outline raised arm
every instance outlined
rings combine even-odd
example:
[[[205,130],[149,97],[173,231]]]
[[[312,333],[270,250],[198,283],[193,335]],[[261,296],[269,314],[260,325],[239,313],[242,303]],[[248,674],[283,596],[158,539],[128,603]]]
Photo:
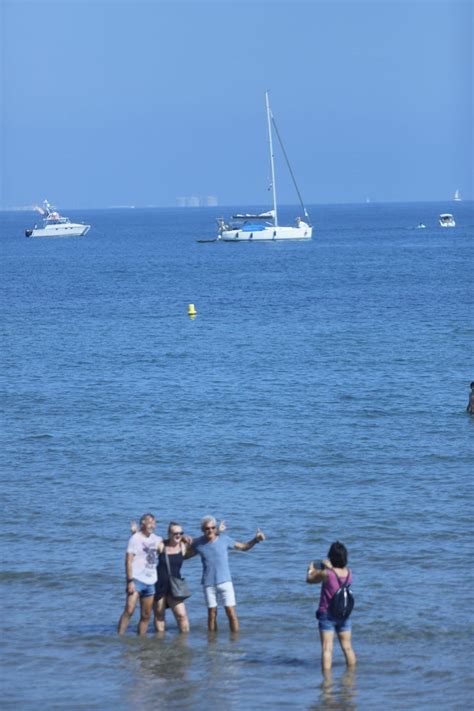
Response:
[[[186,543],[184,543],[183,546],[184,550],[183,555],[184,559],[187,560],[197,555],[197,551],[193,548],[193,546]]]
[[[258,528],[255,537],[246,543],[236,542],[234,546],[236,550],[243,551],[247,551],[254,547],[258,543],[265,540],[266,538],[265,534]]]
[[[184,559],[188,559],[194,557],[197,553],[193,546],[193,537],[189,535],[184,535],[181,542],[181,549]]]
[[[306,582],[310,584],[317,584],[322,583],[327,581],[328,575],[327,570],[323,569],[319,569],[315,566],[313,561],[311,561],[307,569]]]

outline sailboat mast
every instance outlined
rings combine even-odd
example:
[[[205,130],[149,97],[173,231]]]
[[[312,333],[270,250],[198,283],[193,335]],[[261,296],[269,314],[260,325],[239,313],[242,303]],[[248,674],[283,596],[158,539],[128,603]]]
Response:
[[[265,92],[267,119],[268,126],[269,148],[270,152],[271,174],[272,191],[273,199],[274,223],[275,226],[278,226],[278,217],[277,210],[276,193],[274,159],[273,147],[272,134],[271,122],[272,116],[270,107],[269,100],[268,92]]]

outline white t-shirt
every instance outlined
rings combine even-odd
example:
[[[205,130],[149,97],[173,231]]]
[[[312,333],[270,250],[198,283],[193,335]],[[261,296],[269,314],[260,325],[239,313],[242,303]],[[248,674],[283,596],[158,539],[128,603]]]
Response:
[[[127,548],[127,553],[135,555],[132,562],[132,574],[134,578],[146,584],[154,584],[157,580],[157,564],[158,558],[157,547],[162,542],[162,538],[154,534],[147,537],[140,530],[130,537]]]

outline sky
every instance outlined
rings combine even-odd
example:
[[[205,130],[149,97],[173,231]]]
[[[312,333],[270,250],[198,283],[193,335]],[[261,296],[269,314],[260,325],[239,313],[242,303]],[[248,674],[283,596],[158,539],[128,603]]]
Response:
[[[458,188],[465,199],[473,199],[473,2],[465,0],[0,0],[0,160],[0,208],[25,206],[47,198],[56,205],[81,208],[123,205],[175,206],[177,196],[217,196],[220,205],[265,205],[270,202],[268,149],[264,93],[269,90],[272,110],[306,204],[447,200]],[[279,203],[294,204],[297,199],[276,147]]]

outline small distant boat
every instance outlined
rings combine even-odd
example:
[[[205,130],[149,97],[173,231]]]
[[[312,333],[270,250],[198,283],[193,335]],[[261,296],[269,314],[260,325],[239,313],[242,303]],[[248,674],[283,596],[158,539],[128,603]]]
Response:
[[[419,229],[425,229],[426,227],[426,225],[424,223],[420,222],[417,226],[416,228]]]
[[[85,236],[90,229],[90,226],[82,223],[72,223],[67,217],[61,216],[57,210],[45,199],[42,207],[35,206],[35,208],[43,217],[43,226],[34,225],[34,228],[25,230],[25,236],[29,238],[38,237],[76,237]]]
[[[459,190],[456,190],[454,194],[453,199],[455,201],[461,201],[462,199],[461,195]]]
[[[439,215],[439,223],[441,227],[455,227],[456,224],[453,215],[448,213],[443,213]]]
[[[293,240],[310,240],[312,236],[312,227],[309,221],[309,215],[303,203],[274,119],[270,106],[268,92],[265,95],[271,170],[271,184],[273,199],[273,209],[259,214],[241,213],[232,216],[231,221],[227,223],[222,217],[218,219],[218,239],[227,242]],[[285,158],[299,198],[305,219],[297,216],[295,226],[280,226],[278,220],[272,128],[274,128]]]

